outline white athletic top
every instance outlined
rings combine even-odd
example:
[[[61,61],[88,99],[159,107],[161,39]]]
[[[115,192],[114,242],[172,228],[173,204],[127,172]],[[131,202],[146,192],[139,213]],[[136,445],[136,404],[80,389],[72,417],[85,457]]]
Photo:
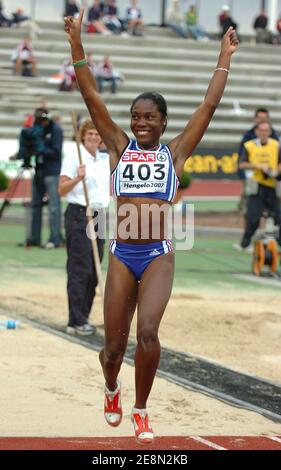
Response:
[[[179,183],[174,167],[170,150],[168,146],[164,144],[160,144],[156,150],[141,150],[135,140],[131,140],[121,156],[117,166],[111,176],[111,191],[114,196],[130,196],[154,198],[169,201],[173,201],[177,191]]]
[[[81,151],[82,161],[86,166],[86,173],[85,180],[88,190],[90,206],[95,209],[105,208],[108,207],[110,198],[110,178],[109,155],[105,152],[97,151],[95,158],[89,153],[83,145],[80,145]],[[77,170],[79,165],[79,161],[76,148],[76,144],[73,145],[73,152],[68,153],[63,160],[60,176],[67,176],[72,179],[77,176]],[[70,192],[66,194],[66,200],[70,203],[79,204],[86,207],[86,203],[84,194],[82,181],[80,181]]]

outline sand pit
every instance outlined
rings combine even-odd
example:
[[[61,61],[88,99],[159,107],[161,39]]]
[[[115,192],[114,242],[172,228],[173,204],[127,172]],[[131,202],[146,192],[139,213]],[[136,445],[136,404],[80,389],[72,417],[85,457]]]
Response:
[[[103,389],[103,379],[96,353],[26,325],[14,332],[1,332],[0,352],[2,359],[2,378],[5,385],[2,389],[2,398],[5,404],[0,426],[0,436],[100,436],[133,435],[128,415],[134,400],[134,368],[124,364],[122,370],[124,394],[124,421],[118,430],[112,429],[105,424],[102,413]],[[280,382],[281,372],[280,348],[281,328],[280,295],[273,293],[237,294],[237,292],[219,295],[214,292],[187,292],[174,292],[162,322],[160,334],[162,344],[169,348],[210,358],[242,371]],[[155,431],[158,435],[216,435],[240,435],[281,434],[281,426],[255,413],[236,408],[198,393],[192,392],[157,378],[149,402],[149,407]],[[9,316],[21,314],[48,324],[59,326],[65,325],[67,320],[67,308],[64,279],[57,277],[53,283],[38,284],[33,282],[6,285],[0,302],[1,310]],[[102,309],[100,299],[96,298],[91,320],[102,330]],[[130,334],[134,337],[135,323]]]

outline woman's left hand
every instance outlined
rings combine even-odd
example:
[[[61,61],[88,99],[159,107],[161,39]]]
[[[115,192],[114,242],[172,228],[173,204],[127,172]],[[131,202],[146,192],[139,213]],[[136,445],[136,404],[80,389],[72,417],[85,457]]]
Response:
[[[230,27],[225,34],[222,39],[221,46],[221,51],[222,53],[233,54],[236,50],[239,43],[239,42],[235,29],[232,27]]]

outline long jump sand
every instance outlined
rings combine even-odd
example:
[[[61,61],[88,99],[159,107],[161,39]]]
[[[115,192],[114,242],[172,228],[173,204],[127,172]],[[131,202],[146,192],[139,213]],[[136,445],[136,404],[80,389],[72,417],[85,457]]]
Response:
[[[97,353],[32,327],[24,323],[22,328],[14,331],[0,331],[1,379],[1,391],[2,413],[0,425],[0,436],[132,436],[132,429],[129,417],[134,400],[134,369],[124,363],[122,370],[124,418],[119,429],[111,429],[104,421],[102,408],[103,398],[103,381]],[[248,295],[233,293],[222,295],[200,291],[196,293],[175,293],[168,306],[161,328],[160,335],[162,344],[171,348],[208,357],[238,369],[280,382],[281,372],[280,348],[281,328],[280,295],[272,292]],[[255,435],[270,434],[281,435],[281,426],[255,413],[236,408],[209,397],[181,388],[162,379],[156,378],[148,406],[153,426],[157,435]],[[67,310],[64,279],[55,278],[55,282],[45,284],[33,282],[7,284],[0,302],[2,312],[26,314],[31,318],[61,326],[66,324]],[[100,300],[96,299],[91,320],[102,329],[102,310]]]

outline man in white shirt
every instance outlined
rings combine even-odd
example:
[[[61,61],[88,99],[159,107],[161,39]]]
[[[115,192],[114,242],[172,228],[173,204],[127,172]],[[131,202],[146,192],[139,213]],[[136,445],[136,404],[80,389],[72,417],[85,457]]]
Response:
[[[101,139],[91,120],[87,119],[80,127],[81,152],[83,164],[79,164],[78,155],[69,154],[64,158],[61,173],[59,188],[60,196],[66,196],[68,204],[65,214],[65,224],[67,255],[67,285],[69,312],[69,317],[67,329],[67,333],[85,336],[95,333],[95,327],[88,322],[95,294],[95,289],[98,282],[92,250],[92,244],[86,233],[87,224],[86,209],[86,204],[82,180],[84,179],[88,189],[89,203],[94,213],[95,220],[107,208],[109,203],[110,193],[109,185],[110,179],[109,158],[107,153],[99,151]],[[97,237],[97,241],[100,260],[103,258],[104,238]]]

